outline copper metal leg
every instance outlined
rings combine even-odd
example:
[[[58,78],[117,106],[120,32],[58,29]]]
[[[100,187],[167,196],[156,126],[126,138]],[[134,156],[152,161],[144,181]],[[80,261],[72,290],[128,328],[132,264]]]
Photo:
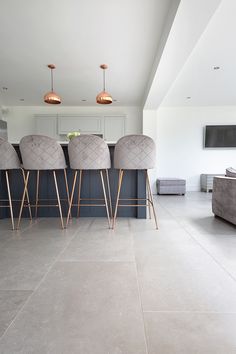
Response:
[[[148,171],[146,170],[147,181],[149,192],[149,194],[151,202],[153,213],[155,221],[156,227],[157,230],[158,228],[156,215],[155,208],[153,198],[151,189],[150,185],[149,174],[148,176]]]
[[[75,171],[73,183],[72,189],[71,196],[69,204],[69,208],[67,217],[66,226],[68,225],[69,220],[71,213],[71,209],[73,201],[75,187],[78,173],[78,171]]]
[[[28,187],[26,190],[26,194],[27,202],[29,213],[30,220],[32,220],[32,215],[30,203],[28,191]],[[24,182],[24,186],[25,184],[25,170],[24,172],[23,168],[21,168],[22,173]]]
[[[12,202],[10,189],[9,180],[8,172],[6,169],[5,173],[7,185],[8,194],[9,202],[10,211],[11,215],[12,229],[15,230],[14,221],[13,213]]]
[[[124,171],[123,170],[119,170],[119,175],[118,188],[116,201],[115,210],[113,218],[112,229],[114,229],[115,225],[115,224],[117,213],[118,206],[120,193],[122,183],[123,175]]]
[[[37,218],[38,207],[39,193],[39,186],[40,172],[41,171],[37,170],[36,185],[36,196],[35,211],[35,218]]]
[[[25,199],[25,197],[27,190],[28,183],[30,171],[27,171],[25,181],[23,194],[21,204],[19,215],[17,227],[17,229],[19,229],[22,213],[24,203]]]
[[[67,196],[68,202],[68,208],[69,206],[70,200],[69,191],[68,182],[66,169],[64,169],[64,173],[65,183]],[[71,217],[71,213],[70,211],[69,217]]]
[[[150,220],[152,218],[151,211],[151,205],[150,201],[151,199],[148,186],[148,182],[147,177],[148,179],[147,174],[147,170],[145,170],[146,176],[146,186],[147,200],[148,204],[149,216]]]
[[[58,205],[61,221],[61,225],[63,230],[64,229],[64,225],[62,213],[60,198],[58,190],[58,186],[57,182],[56,173],[54,169],[53,173],[55,185],[56,193],[57,195]]]
[[[101,170],[100,169],[100,173],[102,185],[104,197],[105,204],[107,215],[108,220],[108,224],[109,228],[111,227],[110,220],[109,211],[107,199],[105,187],[103,175],[103,171]]]
[[[112,211],[112,207],[111,194],[110,187],[109,174],[107,169],[104,171],[106,171],[106,175],[108,190],[109,205],[110,209],[110,217],[112,218],[113,213]]]
[[[80,208],[81,192],[82,176],[83,170],[80,170],[79,180],[78,193],[78,206],[77,213],[77,217],[79,217]]]

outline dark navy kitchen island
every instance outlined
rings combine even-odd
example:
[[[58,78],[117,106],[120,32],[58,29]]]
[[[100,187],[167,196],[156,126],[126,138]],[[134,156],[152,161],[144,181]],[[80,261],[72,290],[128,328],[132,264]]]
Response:
[[[144,171],[129,170],[124,172],[124,178],[121,193],[121,197],[128,198],[146,198],[146,181]],[[83,176],[81,194],[81,198],[103,198],[102,187],[99,172],[95,171],[84,171]],[[50,198],[56,205],[56,194],[52,172],[48,171],[40,172],[39,199],[43,199],[45,205]],[[10,172],[10,185],[13,200],[20,200],[23,192],[23,183],[21,175],[21,171],[15,170]],[[118,181],[118,171],[113,168],[114,144],[108,144],[111,156],[112,167],[109,171],[112,201],[113,207],[116,199]],[[118,216],[125,217],[129,217],[146,218],[146,207],[127,207],[118,208]],[[60,194],[62,201],[63,215],[66,216],[68,208],[68,204],[63,171],[57,171],[58,182]],[[86,206],[80,208],[80,216],[85,217],[99,217],[106,216],[105,207],[94,207]],[[38,209],[38,217],[50,217],[59,215],[57,208],[43,207]],[[66,159],[68,166],[67,171],[69,188],[70,192],[72,187],[73,171],[69,166],[67,147],[68,143],[61,143]],[[32,171],[29,181],[29,192],[30,200],[34,202],[35,198],[36,172]],[[7,199],[7,188],[5,178],[3,172],[0,172],[0,184],[2,185],[0,199]],[[0,218],[10,217],[9,208],[0,208]],[[14,217],[18,217],[20,202],[14,202]],[[20,157],[19,144],[13,144],[16,150]],[[26,207],[22,215],[27,218],[28,212]],[[72,216],[77,216],[75,206],[72,210]],[[75,196],[78,194],[76,189]],[[132,200],[130,203],[135,204]],[[51,200],[48,204],[52,204]],[[34,208],[32,210],[34,216]]]

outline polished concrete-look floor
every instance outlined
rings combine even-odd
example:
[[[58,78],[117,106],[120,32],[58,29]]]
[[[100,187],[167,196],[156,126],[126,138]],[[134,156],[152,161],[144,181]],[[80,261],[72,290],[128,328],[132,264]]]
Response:
[[[236,227],[214,217],[211,212],[211,194],[195,192],[182,196],[156,196],[159,230],[155,231],[153,220],[129,219],[119,218],[115,232],[107,229],[107,222],[105,218],[88,218],[74,219],[68,229],[64,231],[60,230],[59,219],[41,219],[29,225],[28,220],[23,220],[21,231],[16,232],[8,231],[10,220],[0,220],[0,353],[75,354],[231,354],[236,353]]]

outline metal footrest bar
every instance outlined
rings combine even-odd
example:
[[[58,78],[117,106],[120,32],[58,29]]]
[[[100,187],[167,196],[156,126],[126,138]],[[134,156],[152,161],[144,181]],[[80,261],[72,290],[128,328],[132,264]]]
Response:
[[[151,207],[152,209],[155,221],[156,229],[158,229],[156,214],[155,210],[154,205],[151,188],[150,186],[150,182],[147,169],[146,171],[145,169],[146,179],[146,187],[147,197],[145,198],[120,198],[120,193],[123,179],[124,171],[123,169],[119,169],[118,187],[116,201],[112,227],[114,230],[117,215],[118,207],[148,207],[149,209],[149,216],[151,219]],[[143,201],[146,203],[144,204],[119,204],[120,201],[136,201],[138,202]]]

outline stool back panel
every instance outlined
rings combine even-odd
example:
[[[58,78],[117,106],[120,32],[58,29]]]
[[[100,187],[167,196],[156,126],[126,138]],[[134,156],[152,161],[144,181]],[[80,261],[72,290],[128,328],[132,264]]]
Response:
[[[114,167],[117,169],[151,169],[155,167],[156,154],[156,150],[154,141],[150,137],[143,135],[128,135],[119,139],[115,147],[114,158]]]
[[[0,138],[0,170],[17,169],[21,168],[20,167],[20,161],[18,157],[17,153],[13,146],[7,141],[4,139]]]
[[[109,149],[107,145],[103,139],[97,136],[93,135],[81,135],[71,139],[68,146],[68,151],[70,163],[70,167],[73,169],[78,169],[91,170],[108,169],[111,167],[110,154]]]
[[[54,139],[46,136],[36,135],[30,135],[22,138],[20,142],[20,149],[24,168],[30,170],[51,170],[62,169],[66,168],[65,156],[62,148],[60,144]]]

